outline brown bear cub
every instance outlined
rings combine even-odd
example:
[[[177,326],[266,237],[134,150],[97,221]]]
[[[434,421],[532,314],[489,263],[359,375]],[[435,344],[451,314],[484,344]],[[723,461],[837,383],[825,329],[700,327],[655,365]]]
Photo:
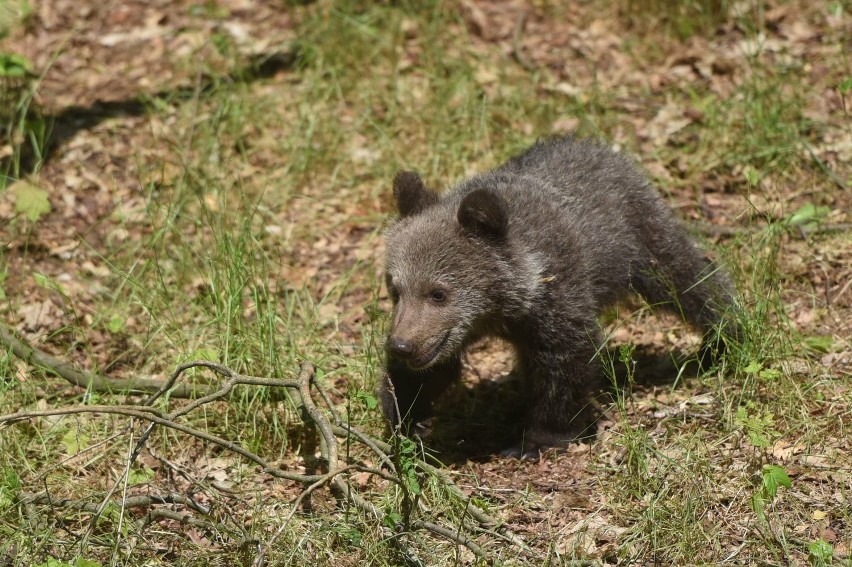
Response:
[[[415,172],[400,172],[394,179],[393,190],[400,217],[387,231],[386,284],[395,307],[387,346],[387,370],[379,390],[383,411],[392,424],[409,426],[431,416],[433,401],[460,377],[464,348],[487,335],[501,337],[514,345],[518,353],[528,415],[521,453],[568,444],[587,431],[594,414],[589,408],[589,394],[601,385],[602,366],[595,358],[602,344],[597,318],[602,310],[635,291],[651,305],[672,310],[704,334],[708,351],[721,331],[735,336],[735,324],[725,317],[733,304],[734,290],[729,277],[699,251],[645,176],[627,159],[603,145],[567,137],[537,143],[499,168],[464,181],[442,197],[427,188]]]

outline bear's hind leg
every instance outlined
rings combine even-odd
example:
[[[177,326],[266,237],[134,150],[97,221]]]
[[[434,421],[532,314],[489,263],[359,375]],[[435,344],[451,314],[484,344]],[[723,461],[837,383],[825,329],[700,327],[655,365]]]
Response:
[[[704,256],[684,234],[671,236],[665,248],[652,253],[651,261],[632,277],[632,286],[648,303],[652,308],[661,308],[676,314],[702,333],[702,343],[701,362],[705,367],[724,351],[725,340],[739,340],[740,332],[735,316],[734,285],[721,267]]]

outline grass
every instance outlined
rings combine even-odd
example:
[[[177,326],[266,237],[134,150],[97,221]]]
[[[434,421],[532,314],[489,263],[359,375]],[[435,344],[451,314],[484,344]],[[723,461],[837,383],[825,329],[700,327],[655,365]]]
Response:
[[[187,96],[150,96],[145,121],[157,125],[132,134],[137,155],[127,156],[135,182],[81,240],[91,268],[74,258],[68,268],[46,253],[42,269],[65,293],[53,292],[19,271],[23,248],[36,248],[49,216],[5,230],[0,269],[7,318],[36,301],[50,303],[62,323],[39,338],[49,350],[113,376],[164,377],[180,362],[204,357],[256,376],[291,377],[303,359],[315,363],[338,409],[353,422],[379,435],[383,422],[369,403],[381,368],[381,344],[388,306],[380,286],[380,231],[390,210],[389,179],[401,168],[415,168],[435,187],[496,164],[566,118],[576,119],[578,133],[608,139],[668,169],[658,184],[688,211],[696,211],[702,186],[737,202],[729,220],[748,219],[753,229],[714,251],[725,257],[743,294],[745,339],[716,369],[698,377],[685,374],[680,386],[653,387],[632,381],[612,399],[612,424],[591,451],[578,482],[595,494],[581,522],[532,481],[524,488],[500,486],[500,479],[524,474],[541,481],[534,467],[504,461],[496,479],[482,462],[448,468],[488,510],[511,519],[554,566],[577,559],[629,563],[819,564],[837,554],[836,565],[849,561],[849,480],[840,449],[851,419],[847,376],[822,370],[790,313],[792,303],[817,292],[786,275],[792,244],[785,218],[803,202],[832,202],[833,183],[802,148],[819,145],[822,125],[805,115],[808,98],[819,95],[799,59],[780,67],[765,52],[738,60],[729,96],[721,96],[708,81],[675,82],[654,91],[629,79],[615,89],[604,71],[586,83],[578,70],[579,96],[557,90],[558,71],[544,65],[528,72],[509,58],[504,47],[478,39],[455,3],[425,1],[403,6],[340,1],[295,8],[297,66],[267,81],[213,79],[211,86]],[[256,548],[281,526],[299,489],[265,477],[236,457],[158,428],[150,440],[151,452],[125,473],[123,466],[141,429],[124,418],[92,416],[20,423],[0,434],[0,556],[15,565],[51,565],[50,560],[90,560],[102,565],[250,565]],[[294,515],[269,551],[269,565],[395,565],[407,562],[377,524],[318,492],[311,513]],[[291,468],[305,467],[300,418],[265,388],[245,388],[185,420]],[[212,534],[176,522],[137,527],[138,512],[111,508],[94,524],[86,512],[44,512],[16,501],[21,490],[100,503],[110,488],[130,492],[184,490],[212,509],[228,533]],[[122,403],[121,397],[72,390],[0,352],[0,411],[84,403]],[[674,33],[656,35],[616,22],[638,69],[730,18],[717,2],[680,4],[668,20]],[[697,110],[701,116],[662,144],[647,143],[638,134],[657,106],[668,103]],[[408,540],[415,556],[428,565],[474,564],[475,557],[448,542],[413,533]],[[421,502],[431,516],[459,526],[463,509],[437,478],[421,477]],[[366,483],[364,488],[386,513],[401,513],[405,490]],[[621,323],[632,331],[647,325],[667,337],[672,325],[642,313]],[[242,64],[226,36],[209,37],[231,72]],[[514,549],[493,544],[487,550],[498,564],[528,564]],[[769,490],[766,467],[779,464],[791,476],[791,487]],[[35,170],[35,179],[63,171],[57,159]],[[541,466],[566,467],[571,457],[546,455]],[[759,11],[743,32],[752,37],[764,26]],[[625,10],[662,10],[660,2],[635,2]],[[180,64],[194,73],[211,69],[189,57]],[[848,245],[848,236],[826,236],[825,247]],[[648,101],[637,111],[622,104],[626,97]],[[632,349],[611,364],[632,367]],[[8,173],[23,177],[14,151]],[[228,17],[211,8],[210,21]]]

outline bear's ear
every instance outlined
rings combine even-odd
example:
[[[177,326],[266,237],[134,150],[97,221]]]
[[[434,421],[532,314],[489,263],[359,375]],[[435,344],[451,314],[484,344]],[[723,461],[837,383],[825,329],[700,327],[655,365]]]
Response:
[[[457,220],[464,230],[472,234],[498,240],[504,239],[508,230],[508,220],[506,203],[499,195],[486,189],[476,189],[464,196],[457,212]]]
[[[437,194],[427,189],[419,175],[415,172],[411,171],[400,171],[395,176],[393,182],[393,193],[396,204],[401,217],[407,217],[421,212],[430,206],[437,203],[440,200]]]

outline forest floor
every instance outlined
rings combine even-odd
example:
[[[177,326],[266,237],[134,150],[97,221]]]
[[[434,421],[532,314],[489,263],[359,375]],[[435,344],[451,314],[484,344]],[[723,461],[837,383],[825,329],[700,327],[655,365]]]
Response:
[[[852,17],[846,2],[737,1],[723,13],[700,13],[661,2],[491,2],[476,0],[413,3],[315,2],[50,0],[0,12],[0,54],[17,53],[30,61],[34,94],[2,112],[5,136],[0,151],[0,318],[34,347],[110,379],[164,379],[182,362],[206,358],[253,376],[294,377],[302,360],[312,361],[337,411],[375,437],[387,435],[373,399],[390,303],[382,284],[382,231],[393,214],[390,181],[399,169],[416,169],[436,188],[496,165],[542,136],[570,133],[602,139],[635,157],[702,246],[729,268],[743,297],[746,339],[720,366],[700,375],[686,363],[698,340],[686,327],[638,302],[611,311],[602,322],[609,342],[603,363],[631,379],[613,389],[594,440],[527,461],[498,455],[521,432],[512,352],[494,341],[478,346],[467,356],[464,384],[445,399],[424,446],[461,491],[525,541],[536,557],[485,532],[471,532],[484,556],[427,531],[407,534],[405,554],[381,524],[351,510],[329,490],[315,492],[310,509],[288,516],[303,486],[271,477],[235,453],[172,430],[157,429],[137,458],[129,456],[145,424],[124,416],[96,414],[35,418],[0,427],[0,565],[253,565],[261,547],[268,565],[523,564],[852,564],[852,103]],[[260,387],[244,387],[185,421],[254,451],[283,469],[305,472],[299,416]],[[136,404],[138,397],[80,388],[18,358],[0,349],[0,414],[93,404]],[[180,493],[203,505],[207,513],[171,502],[163,507],[231,526],[226,534],[167,515],[144,523],[142,511],[119,506],[123,497]],[[455,499],[424,472],[417,516],[462,524]],[[361,471],[347,478],[392,518],[406,496],[396,485]],[[105,511],[46,505],[31,494],[93,504],[114,501]],[[710,1],[690,4],[712,12]]]

